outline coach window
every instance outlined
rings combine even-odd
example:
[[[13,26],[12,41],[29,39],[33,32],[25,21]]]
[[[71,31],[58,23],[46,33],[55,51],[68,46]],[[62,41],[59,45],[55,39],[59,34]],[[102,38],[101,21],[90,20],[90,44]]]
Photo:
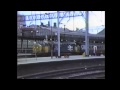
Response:
[[[93,43],[93,40],[91,40],[91,43]]]
[[[93,49],[93,45],[91,45],[91,49]]]
[[[100,44],[99,49],[101,49],[101,45]]]
[[[83,48],[83,46],[80,47]]]
[[[91,47],[92,46],[89,46],[89,50]]]
[[[93,50],[93,46],[92,44],[92,48]]]
[[[89,39],[89,43],[92,43],[92,41],[93,40]]]
[[[103,49],[103,45],[101,45],[101,49]]]
[[[81,39],[79,42],[81,43]]]
[[[97,40],[96,43],[99,43],[99,40]]]
[[[90,46],[90,49],[92,49],[92,46]]]
[[[99,46],[97,46],[97,49],[99,49]]]

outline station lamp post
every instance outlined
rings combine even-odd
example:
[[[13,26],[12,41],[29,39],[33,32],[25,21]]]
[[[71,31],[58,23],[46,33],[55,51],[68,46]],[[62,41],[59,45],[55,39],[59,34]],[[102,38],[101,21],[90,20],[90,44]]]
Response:
[[[57,32],[58,30],[57,38],[58,36],[58,41],[57,39],[58,43],[58,58],[60,58],[60,34],[59,23],[60,23],[59,20],[59,11],[57,11],[57,18],[58,28]]]
[[[89,56],[89,35],[88,37],[89,29],[89,11],[86,11],[86,26],[85,39],[85,47],[86,45],[85,51],[86,57]]]
[[[51,42],[51,60],[53,57],[53,46],[52,33],[52,27],[51,25],[51,40],[50,38]],[[44,13],[49,16],[49,20],[51,24],[52,25],[52,19],[51,21],[50,18],[50,13]]]
[[[65,24],[64,26],[64,40],[65,38]]]

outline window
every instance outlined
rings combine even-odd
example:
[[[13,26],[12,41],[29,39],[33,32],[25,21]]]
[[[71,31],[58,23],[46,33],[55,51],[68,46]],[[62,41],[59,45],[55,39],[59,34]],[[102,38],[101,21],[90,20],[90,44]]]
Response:
[[[93,43],[93,40],[90,40],[90,43]]]
[[[102,48],[100,47],[102,46],[98,46],[98,49]]]
[[[91,47],[93,50],[93,45]]]
[[[101,45],[101,49],[103,49],[103,45]]]

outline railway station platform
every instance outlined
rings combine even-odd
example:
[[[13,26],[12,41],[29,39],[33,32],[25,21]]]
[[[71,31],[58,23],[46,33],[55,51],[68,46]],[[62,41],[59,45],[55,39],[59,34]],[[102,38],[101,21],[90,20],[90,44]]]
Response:
[[[103,56],[94,56],[84,57],[81,55],[75,55],[73,56],[69,56],[69,58],[64,58],[63,56],[60,58],[52,57],[54,58],[48,57],[41,57],[27,58],[21,58],[17,59],[17,65],[29,64],[36,63],[41,63],[44,62],[42,63],[46,62],[50,62],[61,61],[74,60],[78,60],[89,59],[87,60],[91,59],[95,59],[96,57],[96,59],[101,58],[105,58],[105,56],[101,55]]]

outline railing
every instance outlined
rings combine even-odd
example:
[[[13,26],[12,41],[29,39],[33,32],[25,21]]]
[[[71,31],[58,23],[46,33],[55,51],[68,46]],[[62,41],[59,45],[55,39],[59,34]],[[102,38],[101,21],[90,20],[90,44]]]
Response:
[[[37,56],[36,53],[33,53],[32,49],[17,49],[17,58],[26,58],[26,61],[28,57],[36,57],[36,61],[37,60]]]
[[[17,53],[19,54],[20,53],[24,54],[29,53],[29,54],[32,53],[32,49],[17,49]]]

